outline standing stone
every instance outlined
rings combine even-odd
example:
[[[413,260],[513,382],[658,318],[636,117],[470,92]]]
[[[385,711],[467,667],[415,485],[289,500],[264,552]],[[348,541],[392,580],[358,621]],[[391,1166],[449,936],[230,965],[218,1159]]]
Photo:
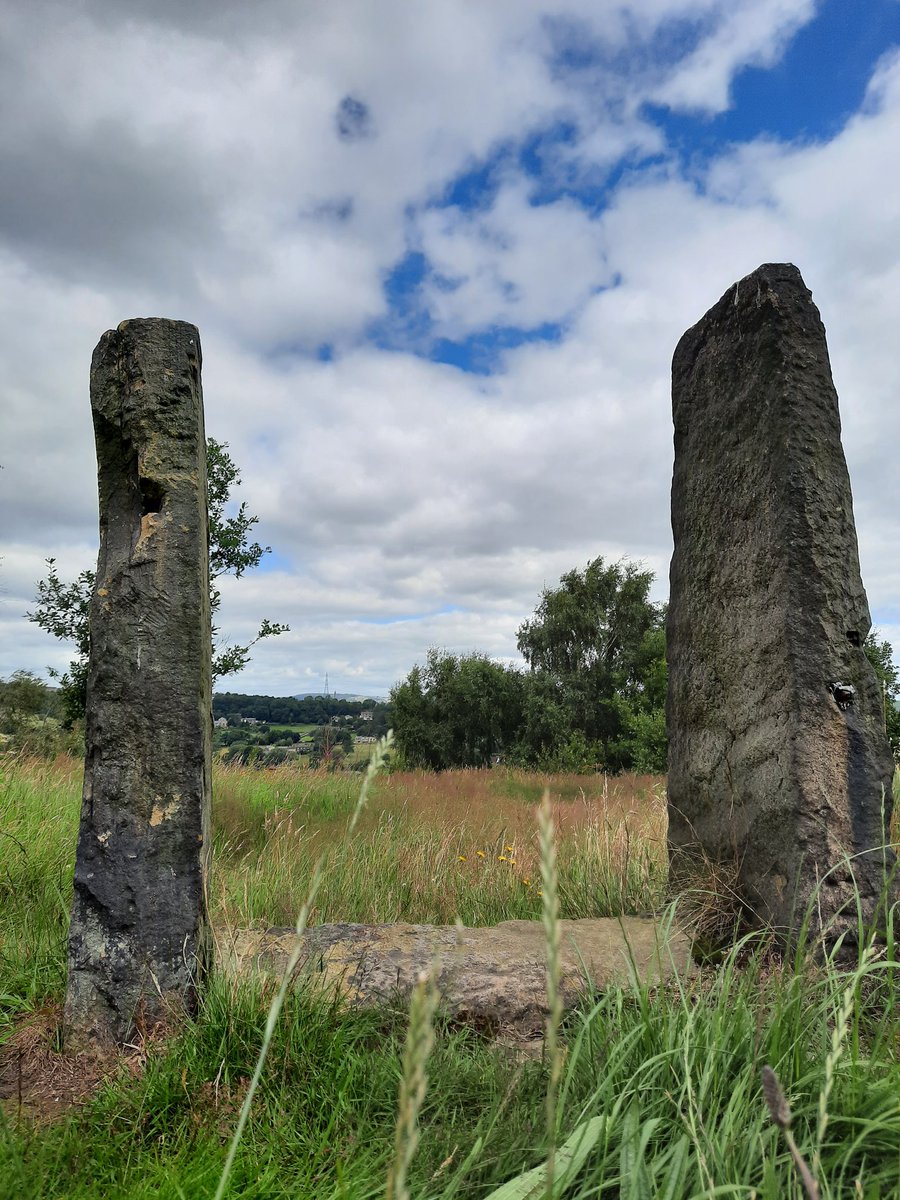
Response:
[[[208,569],[207,488],[199,332],[192,324],[161,319],[128,320],[102,337],[92,358],[90,391],[98,462],[100,549],[90,617],[91,645],[87,696],[85,777],[68,950],[67,1034],[77,1044],[118,1043],[193,1006],[204,957],[206,863],[210,845],[211,645]]]
[[[829,942],[845,930],[851,943],[856,929],[854,875],[866,920],[875,918],[893,853],[884,846],[891,813],[892,756],[883,730],[881,689],[861,646],[872,624],[860,575],[849,479],[841,444],[838,405],[821,318],[796,266],[768,263],[738,283],[679,341],[673,360],[675,462],[672,501],[674,544],[668,624],[669,838],[675,887],[704,885],[702,858],[736,866],[739,897],[752,918],[794,932],[815,894],[814,926],[821,924]]]

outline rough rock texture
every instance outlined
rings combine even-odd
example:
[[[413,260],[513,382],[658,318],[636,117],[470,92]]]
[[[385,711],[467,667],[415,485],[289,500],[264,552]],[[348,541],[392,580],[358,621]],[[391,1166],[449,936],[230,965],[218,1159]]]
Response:
[[[91,367],[91,397],[98,462],[100,549],[91,612],[91,649],[87,699],[85,776],[68,952],[67,1035],[74,1043],[125,1042],[142,1023],[153,1024],[192,1004],[204,952],[205,873],[209,842],[211,711],[206,459],[198,330],[191,324],[160,319],[129,320],[101,337]]]
[[[514,1028],[521,1034],[539,1033],[546,1014],[546,940],[541,922],[515,920],[484,928],[398,924],[368,926],[351,924],[325,925],[306,931],[298,974],[318,976],[326,987],[336,987],[351,1003],[366,1007],[408,997],[421,972],[436,963],[442,1006],[454,1018],[494,1032]],[[676,971],[682,976],[691,970],[690,940],[682,933],[642,918],[630,918],[562,921],[562,993],[569,1008],[585,993],[585,971],[596,987],[625,982],[634,974],[650,983],[667,979]],[[224,969],[230,973],[254,970],[282,973],[296,940],[293,930],[237,931],[220,941],[219,952]]]
[[[867,919],[873,916],[892,854],[884,851],[884,823],[890,820],[892,760],[883,730],[880,688],[861,647],[871,624],[860,575],[849,479],[841,445],[839,414],[822,321],[796,266],[769,263],[735,284],[679,342],[673,361],[675,460],[672,502],[674,540],[668,625],[669,833],[674,883],[693,882],[691,860],[698,847],[715,862],[738,862],[740,897],[755,917],[790,931],[822,878],[816,909],[831,937],[855,927],[850,857]]]

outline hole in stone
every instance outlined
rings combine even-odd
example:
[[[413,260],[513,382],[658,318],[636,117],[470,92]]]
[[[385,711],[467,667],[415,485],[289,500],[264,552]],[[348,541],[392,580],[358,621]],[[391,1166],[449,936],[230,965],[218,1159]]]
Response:
[[[165,496],[165,492],[163,488],[157,481],[141,477],[139,483],[141,498],[141,515],[155,514],[160,512]]]
[[[852,706],[855,696],[855,688],[851,685],[837,682],[828,685],[833,698],[841,710],[845,710]]]
[[[851,645],[858,647],[861,645],[861,637],[859,632],[855,630],[848,630],[846,633],[846,638]]]

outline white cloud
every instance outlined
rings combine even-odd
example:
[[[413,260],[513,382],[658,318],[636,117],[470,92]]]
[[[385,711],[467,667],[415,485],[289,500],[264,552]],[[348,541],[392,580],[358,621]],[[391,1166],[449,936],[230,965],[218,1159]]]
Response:
[[[259,647],[252,668],[232,686],[261,691],[303,691],[316,671],[341,690],[383,691],[434,643],[515,657],[515,630],[547,583],[597,554],[642,558],[658,572],[657,596],[666,594],[671,433],[667,376],[673,345],[733,281],[764,261],[792,259],[801,267],[827,322],[856,502],[863,568],[876,620],[895,630],[900,596],[892,529],[898,505],[894,315],[900,306],[900,239],[896,204],[900,70],[894,57],[880,64],[863,109],[831,143],[801,146],[764,141],[726,151],[688,179],[640,110],[646,100],[712,112],[726,106],[731,79],[745,65],[770,63],[814,6],[805,0],[727,5],[711,0],[633,0],[627,5],[570,4],[564,31],[532,0],[295,4],[143,5],[5,5],[0,148],[15,168],[0,180],[0,325],[3,512],[13,514],[0,568],[0,672],[66,662],[64,653],[22,618],[47,555],[56,553],[65,574],[92,563],[97,500],[86,382],[91,351],[103,330],[128,316],[169,314],[201,325],[208,432],[231,442],[261,541],[274,545],[280,566],[225,585],[222,626],[244,640],[263,616],[291,622],[292,634]],[[485,378],[371,344],[364,330],[385,313],[384,274],[412,247],[459,286],[444,291],[427,275],[421,294],[441,337],[463,337],[490,324],[567,323],[563,340],[506,352],[501,372]],[[540,205],[515,156],[527,136],[567,120],[573,140],[545,147],[545,182],[601,183],[622,155],[658,154],[653,166],[633,162],[606,210],[592,215],[570,198]],[[433,205],[453,177],[504,147],[510,147],[492,200],[473,213]],[[340,139],[337,106],[349,95],[367,107],[366,137]],[[669,36],[677,20],[692,22],[700,42],[678,57]],[[561,48],[590,50],[578,70],[546,57]],[[334,363],[290,352],[335,345]]]
[[[517,177],[501,189],[489,212],[463,212],[456,208],[430,209],[419,220],[422,248],[438,275],[451,282],[450,288],[431,282],[425,293],[425,303],[447,337],[459,338],[492,324],[529,328],[561,320],[582,306],[594,289],[611,281],[598,226],[585,217],[584,209],[571,200],[561,200],[551,205],[530,205],[527,182]]]
[[[712,32],[701,40],[696,49],[654,90],[653,99],[673,108],[716,113],[729,108],[731,82],[737,72],[748,66],[768,67],[777,62],[790,39],[814,14],[817,0],[745,0],[717,10],[714,15]]]

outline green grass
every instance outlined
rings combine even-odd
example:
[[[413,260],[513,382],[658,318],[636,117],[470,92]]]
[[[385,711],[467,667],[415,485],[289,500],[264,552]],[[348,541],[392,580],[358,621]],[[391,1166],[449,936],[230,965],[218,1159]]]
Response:
[[[13,1017],[60,995],[65,984],[64,944],[68,921],[81,794],[80,772],[73,768],[72,760],[62,759],[56,764],[15,759],[0,759],[0,1035]]]
[[[856,968],[817,963],[802,951],[782,964],[759,935],[734,948],[718,966],[662,989],[614,988],[594,997],[564,1025],[566,1053],[557,1109],[560,1142],[585,1119],[599,1117],[596,1142],[565,1199],[734,1196],[764,1200],[800,1195],[795,1171],[781,1135],[769,1119],[759,1083],[763,1064],[775,1068],[793,1111],[793,1136],[808,1163],[818,1158],[822,1197],[898,1197],[900,1191],[900,967],[883,952]],[[484,772],[474,779],[393,778],[381,784],[350,848],[337,845],[357,794],[359,778],[234,770],[218,774],[216,876],[226,896],[216,906],[276,923],[268,907],[284,888],[292,897],[281,918],[293,924],[315,851],[329,852],[317,919],[367,912],[415,919],[468,903],[474,916],[541,915],[518,873],[537,851],[529,800],[515,780]],[[51,1124],[17,1123],[14,1104],[0,1120],[0,1198],[212,1197],[261,1042],[271,990],[248,980],[237,986],[215,978],[196,1019],[174,1044],[150,1046],[141,1076],[123,1069],[91,1101]],[[406,1021],[404,1011],[349,1012],[313,994],[291,993],[276,1029],[228,1195],[358,1200],[382,1196],[391,1159]],[[415,1200],[487,1200],[493,1190],[544,1160],[548,1147],[544,1119],[547,1073],[541,1061],[518,1063],[511,1051],[439,1020],[409,1185]],[[0,770],[0,987],[6,1029],[36,1006],[59,1000],[63,983],[63,947],[79,796],[78,772],[70,766],[5,761]],[[637,785],[601,809],[576,793],[557,792],[562,915],[590,906],[621,910],[660,893],[656,816],[628,819]],[[496,786],[493,813],[466,809],[465,795]],[[614,886],[612,877],[633,859],[635,879]],[[598,895],[594,874],[603,870],[609,895]]]
[[[569,1049],[558,1108],[562,1134],[591,1116],[602,1114],[604,1130],[570,1196],[662,1196],[687,1197],[713,1195],[780,1197],[797,1194],[792,1166],[762,1103],[759,1075],[762,1064],[774,1065],[794,1108],[796,1137],[808,1161],[814,1154],[818,1098],[825,1082],[831,1023],[840,1004],[847,976],[833,970],[774,970],[757,946],[747,945],[713,975],[687,988],[610,990],[568,1027]],[[10,1124],[0,1131],[0,1195],[12,1197],[210,1196],[217,1182],[229,1134],[261,1041],[265,997],[250,984],[232,991],[219,981],[208,993],[199,1019],[176,1045],[152,1055],[142,1078],[113,1081],[87,1108],[37,1132]],[[281,1017],[232,1182],[235,1197],[379,1197],[390,1161],[404,1013],[351,1014],[295,994]],[[481,1197],[544,1158],[543,1106],[546,1078],[540,1062],[517,1067],[508,1053],[491,1048],[471,1032],[439,1027],[421,1122],[422,1138],[411,1172],[412,1195],[438,1199],[458,1180],[462,1197]],[[823,1196],[895,1197],[900,1187],[900,1069],[897,1062],[897,970],[882,963],[862,975],[844,1055],[837,1063],[821,1160]],[[482,1145],[464,1178],[457,1174],[479,1138]]]
[[[458,916],[468,925],[486,925],[509,919],[537,919],[540,914],[538,846],[535,813],[529,799],[536,778],[514,772],[457,771],[438,776],[415,773],[395,775],[379,783],[351,843],[343,835],[358,794],[360,777],[351,773],[299,772],[289,766],[265,773],[229,768],[216,774],[215,814],[218,833],[210,893],[220,922],[230,925],[291,925],[306,896],[313,864],[323,851],[326,865],[312,921],[453,923]],[[666,878],[662,829],[665,802],[658,782],[644,777],[611,786],[581,777],[538,777],[538,798],[549,785],[560,827],[560,898],[563,918],[610,916],[652,910],[661,904]]]
[[[346,921],[367,923],[399,921],[451,925],[458,915],[466,925],[494,924],[507,919],[539,919],[540,903],[536,848],[528,844],[510,854],[502,837],[473,843],[461,833],[424,828],[388,810],[366,825],[348,846],[342,839],[343,821],[331,820],[312,830],[301,813],[284,813],[270,819],[262,846],[246,850],[239,845],[223,845],[211,887],[215,908],[224,923],[243,926],[292,924],[308,888],[313,861],[325,851],[324,879],[316,901],[315,923]],[[570,838],[562,858],[562,916],[569,918],[605,916],[651,909],[661,897],[665,875],[654,858],[634,849],[621,873],[609,872],[603,830],[587,830]]]
[[[294,724],[268,723],[268,728],[272,731],[295,732],[302,734],[311,734],[319,727],[314,724]]]

